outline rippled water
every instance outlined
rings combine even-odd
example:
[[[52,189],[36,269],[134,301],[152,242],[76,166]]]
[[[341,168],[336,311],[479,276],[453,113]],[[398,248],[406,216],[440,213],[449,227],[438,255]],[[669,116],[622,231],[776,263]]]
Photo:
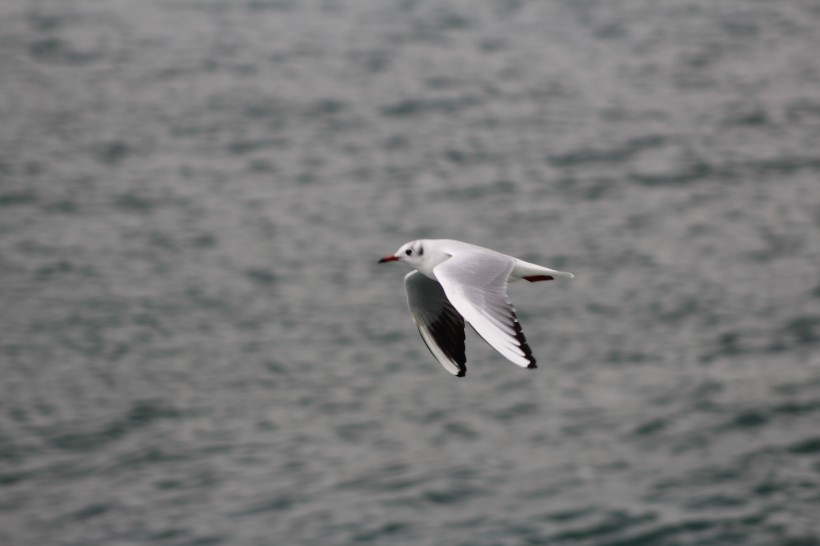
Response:
[[[820,9],[815,1],[561,1],[357,0],[348,2],[52,0],[0,3],[0,543],[19,545],[163,544],[664,545],[820,545],[820,328]],[[535,373],[516,368],[468,333],[468,377],[450,377],[430,357],[405,310],[401,267],[378,266],[375,259],[422,235],[463,239],[577,274],[573,281],[510,287],[540,367]]]

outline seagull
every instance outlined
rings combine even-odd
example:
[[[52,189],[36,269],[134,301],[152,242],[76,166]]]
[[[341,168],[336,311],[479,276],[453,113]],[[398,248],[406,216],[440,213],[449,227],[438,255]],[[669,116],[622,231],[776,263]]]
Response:
[[[521,260],[487,248],[455,240],[443,239],[421,239],[405,243],[393,254],[380,258],[379,263],[402,262],[414,269],[404,277],[409,310],[423,340],[432,354],[448,372],[458,377],[464,377],[466,373],[465,334],[465,320],[491,346],[508,360],[523,368],[536,369],[537,365],[507,293],[508,282],[523,279],[531,282],[548,281],[557,277],[574,278],[572,273],[555,270]]]

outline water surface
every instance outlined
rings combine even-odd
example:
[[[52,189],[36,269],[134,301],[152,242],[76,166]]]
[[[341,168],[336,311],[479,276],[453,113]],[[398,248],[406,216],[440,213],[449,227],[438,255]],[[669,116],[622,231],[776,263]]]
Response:
[[[0,10],[0,543],[20,545],[218,544],[607,545],[811,545],[820,543],[820,150],[820,11],[813,2],[466,1],[56,1],[4,2]],[[577,274],[574,280],[510,287],[540,369],[534,373],[510,365],[469,332],[467,378],[451,378],[428,354],[405,310],[401,267],[377,266],[377,258],[415,237],[456,237]]]

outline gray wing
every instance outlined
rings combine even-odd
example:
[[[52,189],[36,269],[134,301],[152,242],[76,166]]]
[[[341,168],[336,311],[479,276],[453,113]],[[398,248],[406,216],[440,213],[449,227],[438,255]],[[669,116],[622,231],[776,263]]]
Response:
[[[536,368],[536,361],[525,338],[514,308],[507,294],[507,285],[509,276],[515,265],[515,259],[506,255],[480,249],[457,249],[450,258],[434,268],[434,272],[448,299],[455,308],[483,339],[507,359],[521,367]]]
[[[412,271],[405,276],[405,286],[409,310],[423,340],[432,354],[447,371],[459,377],[466,376],[465,336],[465,326],[464,319],[449,301],[441,285],[437,282],[416,271]]]

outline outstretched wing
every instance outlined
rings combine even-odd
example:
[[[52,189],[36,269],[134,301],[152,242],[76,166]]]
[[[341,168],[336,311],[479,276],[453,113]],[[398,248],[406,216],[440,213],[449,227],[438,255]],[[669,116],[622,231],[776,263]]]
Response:
[[[430,351],[447,371],[462,378],[466,373],[465,336],[465,326],[464,319],[449,301],[441,285],[437,282],[416,271],[412,271],[405,276],[405,286],[409,310],[422,338]]]
[[[449,300],[455,308],[483,339],[507,359],[521,367],[536,368],[536,362],[525,338],[514,308],[507,294],[508,278],[515,265],[515,258],[483,249],[459,248],[447,260],[435,267],[433,271]]]

